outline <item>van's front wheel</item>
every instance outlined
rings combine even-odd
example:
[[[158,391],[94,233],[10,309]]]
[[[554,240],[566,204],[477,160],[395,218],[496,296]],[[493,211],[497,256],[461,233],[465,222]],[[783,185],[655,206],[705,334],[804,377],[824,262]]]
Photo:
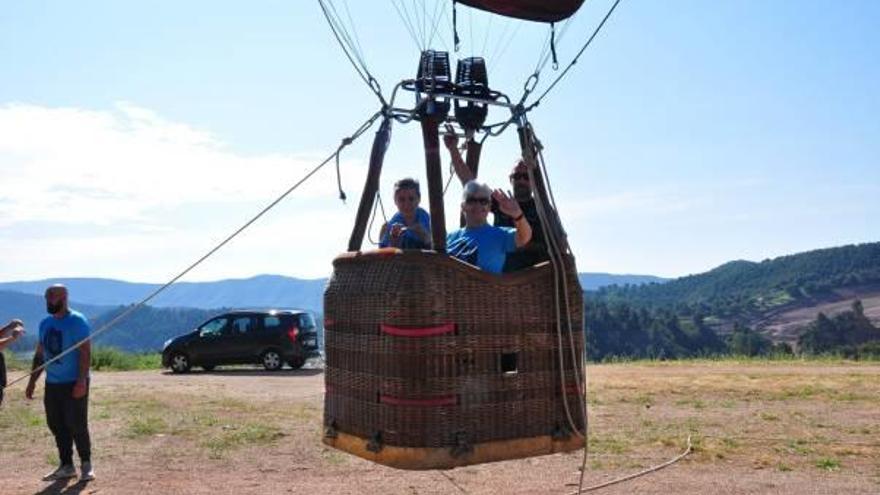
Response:
[[[174,373],[185,373],[189,371],[191,367],[191,364],[187,355],[182,353],[175,353],[171,358],[171,368]]]

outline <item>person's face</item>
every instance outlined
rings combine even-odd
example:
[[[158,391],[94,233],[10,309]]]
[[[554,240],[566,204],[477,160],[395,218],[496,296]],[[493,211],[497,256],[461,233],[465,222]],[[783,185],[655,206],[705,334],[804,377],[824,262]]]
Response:
[[[417,207],[419,206],[420,200],[419,194],[414,189],[399,189],[394,196],[394,200],[399,212],[405,216],[410,216],[414,215]]]
[[[61,287],[51,287],[45,292],[46,305],[46,309],[49,314],[57,314],[67,310],[67,290]]]
[[[526,200],[531,196],[532,192],[531,184],[526,166],[520,161],[511,171],[509,178],[516,199],[520,201]]]
[[[491,198],[483,192],[479,192],[466,198],[462,203],[462,210],[464,214],[467,226],[473,227],[480,226],[486,223],[487,217],[491,207]]]

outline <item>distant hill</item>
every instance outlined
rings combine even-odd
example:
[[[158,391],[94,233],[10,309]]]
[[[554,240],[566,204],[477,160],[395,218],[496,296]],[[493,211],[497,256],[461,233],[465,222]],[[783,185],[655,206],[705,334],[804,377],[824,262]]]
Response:
[[[226,307],[242,308],[249,307],[281,307],[307,309],[318,313],[322,313],[323,292],[328,279],[300,279],[278,275],[261,275],[245,279],[232,279],[209,282],[180,282],[167,289],[148,304],[157,308],[180,307],[207,309]],[[49,284],[64,283],[70,290],[71,296],[88,304],[106,306],[126,305],[138,302],[161,286],[157,284],[139,283],[97,278],[60,278],[34,281],[0,282],[0,290],[41,296]],[[579,275],[583,289],[595,290],[603,286],[614,284],[623,285],[633,285],[664,282],[662,278],[645,275],[616,275],[604,273],[583,273]]]
[[[307,309],[321,313],[323,295],[326,279],[305,280],[275,275],[261,275],[246,279],[233,279],[210,282],[178,282],[150,301],[150,305],[157,308],[180,307],[207,309],[226,307],[244,308],[249,307],[279,307]],[[35,281],[0,283],[0,290],[13,291],[29,294],[42,295],[46,287],[53,283],[64,283],[69,289],[72,297],[90,304],[110,306],[126,305],[138,302],[161,286],[161,284],[136,283],[116,280],[96,278],[60,278]]]
[[[135,311],[119,322],[112,328],[96,338],[95,345],[109,346],[132,352],[155,352],[161,350],[164,342],[168,339],[185,333],[196,328],[199,324],[220,313],[225,312],[223,308],[210,310],[191,308],[157,308],[146,306]],[[108,311],[93,319],[92,326],[96,330],[104,326],[130,307],[121,306]]]
[[[599,288],[613,285],[624,286],[629,285],[660,284],[670,280],[650,275],[637,275],[621,274],[623,275],[604,273],[587,273],[579,273],[579,280],[583,290],[590,291],[598,290]]]
[[[44,297],[40,296],[0,290],[0,324],[4,324],[14,318],[20,319],[24,322],[26,330],[25,336],[13,344],[12,350],[28,350],[34,347],[37,337],[40,322],[47,316]],[[109,306],[100,306],[80,303],[76,300],[71,300],[71,307],[83,313],[86,317],[93,319],[111,309]]]
[[[816,250],[755,262],[739,260],[727,263],[705,273],[680,278],[661,284],[650,284],[638,286],[612,286],[599,289],[593,296],[601,301],[626,303],[638,308],[665,309],[683,316],[699,315],[705,317],[724,333],[735,322],[766,328],[778,339],[792,341],[798,337],[789,330],[807,324],[821,310],[827,310],[834,305],[842,310],[857,298],[873,299],[880,296],[880,242]],[[874,304],[869,304],[868,316],[875,315]],[[789,331],[778,334],[787,327]]]

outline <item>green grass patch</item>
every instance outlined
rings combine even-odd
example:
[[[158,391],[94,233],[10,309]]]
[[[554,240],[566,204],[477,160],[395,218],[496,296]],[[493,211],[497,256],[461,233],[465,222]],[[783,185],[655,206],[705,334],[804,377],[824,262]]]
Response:
[[[6,364],[7,370],[23,371],[29,369],[32,363],[26,359],[22,354],[18,354],[8,351],[10,350],[5,350],[1,351],[4,355],[5,362]]]
[[[766,412],[761,412],[760,415],[761,419],[765,421],[779,421],[780,419],[781,418],[777,415],[772,413]]]
[[[819,468],[828,471],[837,471],[840,469],[841,465],[840,461],[836,459],[832,458],[822,458],[817,460],[815,465]]]
[[[209,450],[209,457],[216,459],[222,458],[229,451],[240,447],[270,444],[284,435],[277,426],[255,423],[248,423],[240,425],[226,425],[221,428],[220,432],[203,441],[201,445]]]
[[[129,371],[138,370],[161,369],[161,355],[157,353],[146,353],[142,354],[128,353],[112,347],[94,347],[91,352],[91,366],[93,370],[102,371]]]
[[[20,403],[9,403],[0,414],[0,431],[8,430],[15,431],[26,430],[45,427],[45,422],[43,410],[31,407],[27,407]]]
[[[143,417],[137,417],[128,423],[125,433],[125,436],[129,438],[136,438],[150,436],[163,432],[167,428],[167,424],[163,418],[156,416],[145,416]]]

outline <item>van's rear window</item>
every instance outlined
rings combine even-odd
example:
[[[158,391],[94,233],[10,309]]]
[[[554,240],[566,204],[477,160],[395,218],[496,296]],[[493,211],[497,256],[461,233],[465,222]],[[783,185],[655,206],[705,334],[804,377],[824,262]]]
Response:
[[[315,321],[312,315],[308,313],[301,313],[299,316],[299,325],[300,329],[305,330],[310,330],[316,327]]]

